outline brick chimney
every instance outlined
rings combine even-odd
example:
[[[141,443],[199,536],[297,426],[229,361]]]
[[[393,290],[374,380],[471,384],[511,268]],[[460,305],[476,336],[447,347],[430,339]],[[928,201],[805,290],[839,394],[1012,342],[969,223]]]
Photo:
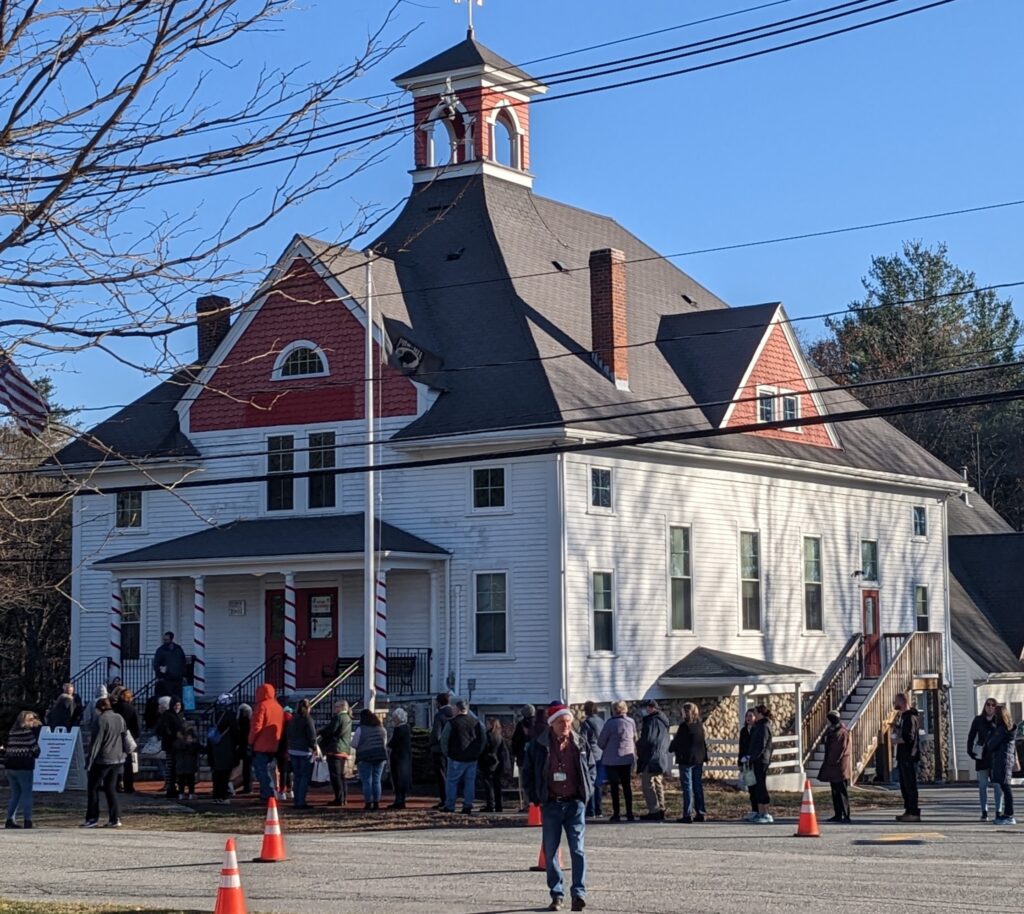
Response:
[[[628,344],[625,257],[622,251],[607,248],[591,251],[589,261],[591,297],[592,343],[592,357],[620,389],[628,389],[628,349],[624,348]]]
[[[199,363],[205,365],[229,331],[231,324],[230,300],[224,296],[209,295],[198,298],[196,303],[197,323],[197,359]]]

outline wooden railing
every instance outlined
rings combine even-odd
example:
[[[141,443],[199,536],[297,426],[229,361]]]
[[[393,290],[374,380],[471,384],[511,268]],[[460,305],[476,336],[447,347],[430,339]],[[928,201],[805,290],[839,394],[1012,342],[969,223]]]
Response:
[[[828,724],[827,717],[830,710],[841,708],[860,682],[863,674],[862,652],[863,636],[857,633],[849,641],[843,651],[826,671],[819,687],[808,704],[802,718],[803,750],[803,762],[807,762],[822,739]]]
[[[738,754],[738,740],[707,739],[708,758],[704,766],[705,775],[711,778],[735,779],[739,775]],[[781,774],[799,770],[800,766],[796,736],[791,733],[773,736],[773,751],[769,774]]]
[[[880,736],[890,726],[893,715],[893,700],[898,693],[911,691],[915,677],[925,674],[937,674],[942,680],[943,666],[942,634],[937,632],[915,632],[907,634],[884,635],[883,640],[888,662],[876,684],[852,719],[850,726],[853,767],[853,779],[856,780],[870,761],[880,743]]]

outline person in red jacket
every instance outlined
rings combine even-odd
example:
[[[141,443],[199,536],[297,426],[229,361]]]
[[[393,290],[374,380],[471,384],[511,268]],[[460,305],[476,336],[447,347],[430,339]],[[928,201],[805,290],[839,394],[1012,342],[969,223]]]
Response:
[[[274,793],[274,786],[271,782],[270,764],[275,759],[280,741],[284,731],[284,712],[276,697],[276,691],[273,685],[266,683],[256,689],[256,704],[249,732],[249,743],[253,751],[253,768],[259,781],[261,798],[265,803]]]

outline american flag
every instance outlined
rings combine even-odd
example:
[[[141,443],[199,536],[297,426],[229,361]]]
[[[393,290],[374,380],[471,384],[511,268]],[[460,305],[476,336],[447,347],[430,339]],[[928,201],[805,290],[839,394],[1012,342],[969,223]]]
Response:
[[[0,352],[0,406],[8,410],[20,430],[27,435],[36,436],[46,430],[49,412],[49,406],[30,382],[14,364],[6,354]]]

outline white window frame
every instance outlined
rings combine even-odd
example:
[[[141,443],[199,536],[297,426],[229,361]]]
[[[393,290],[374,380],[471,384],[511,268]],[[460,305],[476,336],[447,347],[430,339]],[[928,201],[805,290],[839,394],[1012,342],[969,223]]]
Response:
[[[912,534],[914,539],[918,541],[927,541],[929,536],[929,517],[928,506],[924,504],[914,504],[912,507]],[[924,533],[917,533],[917,521],[918,511],[923,512],[924,520]]]
[[[126,489],[124,493],[135,492],[140,496],[139,518],[141,522],[136,526],[119,526],[117,522],[118,518],[118,511],[117,502],[119,493],[115,493],[111,496],[112,500],[112,529],[116,535],[136,535],[145,533],[147,529],[147,492],[139,490],[130,490]]]
[[[756,389],[756,421],[759,423],[767,423],[776,421],[776,396],[777,390],[773,387],[763,386],[759,385]],[[762,406],[767,402],[771,406],[771,418],[764,418],[761,413]]]
[[[469,654],[472,658],[484,660],[501,659],[514,659],[512,648],[512,626],[511,622],[512,604],[512,589],[511,574],[508,568],[486,568],[473,570],[471,579],[472,585],[472,623],[471,627],[472,639]],[[477,647],[478,596],[477,579],[483,575],[504,575],[505,581],[505,652],[478,652]]]
[[[667,526],[666,558],[667,632],[670,637],[693,637],[696,633],[696,613],[694,559],[694,538],[693,527],[692,523],[674,522],[669,522]],[[673,627],[672,582],[678,578],[682,580],[689,579],[690,585],[691,627],[679,629]],[[676,528],[685,528],[689,533],[689,557],[690,561],[689,576],[676,576],[672,574],[672,531]]]
[[[467,483],[468,489],[467,496],[468,514],[477,515],[499,515],[512,513],[512,481],[511,465],[507,463],[474,465],[468,467]],[[504,505],[499,507],[475,507],[475,475],[477,471],[499,469],[503,470],[504,490]]]
[[[860,583],[868,589],[879,589],[881,575],[880,562],[880,541],[876,535],[861,535],[858,542],[857,566],[861,571]],[[875,577],[868,577],[866,571],[863,566],[863,543],[872,541],[875,545],[875,557],[876,573]]]
[[[264,436],[264,476],[289,476],[292,483],[292,508],[271,509],[269,503],[268,481],[263,482],[261,498],[263,514],[271,517],[292,515],[302,511],[305,506],[300,501],[300,494],[304,493],[304,487],[295,485],[300,481],[294,474],[300,471],[297,448],[301,447],[302,431],[275,431]],[[269,469],[270,455],[270,438],[288,437],[292,437],[292,468],[289,474],[281,473],[271,473]],[[286,453],[280,450],[273,453]]]
[[[614,568],[606,566],[594,566],[588,568],[588,606],[589,656],[594,657],[616,657],[618,652],[619,638],[617,627],[617,610],[616,573]],[[611,586],[612,650],[595,648],[596,633],[595,616],[597,612],[610,612],[606,610],[596,610],[595,605],[595,598],[594,577],[598,574],[610,574]]]
[[[929,632],[934,630],[931,626],[931,598],[930,589],[927,584],[919,583],[913,584],[913,597],[914,621],[912,631],[927,631]],[[926,611],[925,616],[928,626],[926,629],[920,630],[918,621],[921,617],[918,612],[918,600],[919,592],[924,590],[925,607]]]
[[[121,634],[122,652],[121,660],[137,661],[143,659],[146,654],[143,639],[143,622],[145,603],[145,586],[140,583],[122,583],[121,589],[122,603],[122,618],[121,622],[122,630]],[[124,628],[126,624],[138,624],[138,656],[133,658],[125,658],[123,649],[124,641]],[[123,615],[124,608],[127,603],[127,591],[138,591],[138,617],[137,622],[125,622]]]
[[[802,416],[802,396],[800,392],[781,387],[768,385],[757,385],[756,390],[756,420],[759,424],[785,420],[785,398],[793,398],[796,403],[796,413],[793,419],[798,421]],[[772,416],[770,420],[765,418],[760,414],[763,402],[770,399]],[[782,431],[797,433],[802,433],[802,426],[783,427]]]
[[[741,637],[764,637],[764,593],[765,589],[763,535],[759,528],[743,527],[738,530],[736,542],[736,554],[738,577],[737,603],[738,613],[738,632]],[[747,580],[755,580],[743,577],[743,569],[742,546],[744,534],[753,534],[757,536],[758,553],[758,573],[759,621],[760,627],[756,629],[748,629],[744,627],[743,599],[743,583]]]
[[[800,544],[801,586],[802,631],[806,635],[816,637],[824,636],[825,632],[825,568],[824,545],[822,534],[815,532],[806,532],[801,535]],[[807,616],[806,585],[815,583],[820,587],[821,601],[821,629],[811,629],[807,627]],[[820,580],[816,582],[808,581],[806,575],[805,543],[806,539],[817,539],[819,548],[819,558]]]
[[[296,340],[285,346],[278,355],[275,361],[271,375],[271,380],[288,382],[312,378],[325,377],[330,375],[330,368],[328,360],[322,349],[313,342],[306,340]],[[315,352],[323,366],[323,371],[299,375],[289,375],[285,377],[282,373],[284,364],[290,355],[298,349],[309,349]]]
[[[615,472],[612,466],[604,464],[589,464],[587,468],[587,513],[596,514],[610,515],[615,513],[616,487]],[[606,507],[593,504],[594,488],[594,482],[593,475],[595,471],[604,471],[609,473],[609,491],[611,504]]]
[[[336,472],[332,477],[334,488],[334,504],[330,506],[314,507],[310,506],[310,486],[313,476],[307,476],[298,481],[304,484],[298,487],[303,494],[304,503],[303,508],[305,512],[312,514],[333,513],[339,511],[341,506],[341,488],[338,483],[340,477]],[[314,470],[310,465],[312,452],[311,437],[315,435],[334,434],[335,440],[333,451],[334,457],[334,465],[331,469],[338,469],[339,451],[338,453],[340,434],[333,428],[307,430],[305,433],[303,458],[304,457],[305,472],[310,473],[323,472],[318,469]],[[274,511],[270,514],[287,513]],[[295,503],[298,509],[298,498]]]

